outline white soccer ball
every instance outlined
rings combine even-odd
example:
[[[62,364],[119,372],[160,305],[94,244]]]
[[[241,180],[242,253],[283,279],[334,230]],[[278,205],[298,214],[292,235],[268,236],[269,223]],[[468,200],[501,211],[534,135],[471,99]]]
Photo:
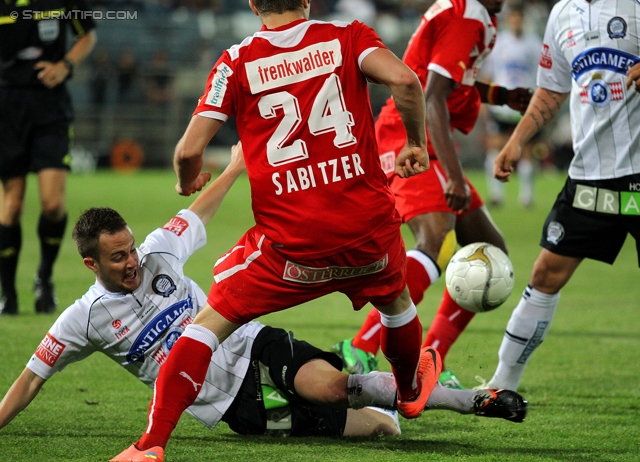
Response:
[[[446,269],[446,287],[451,297],[462,307],[469,311],[476,312],[487,312],[499,307],[510,295],[514,286],[514,272],[512,264],[508,256],[499,248],[488,243],[476,242],[462,248],[454,254]]]

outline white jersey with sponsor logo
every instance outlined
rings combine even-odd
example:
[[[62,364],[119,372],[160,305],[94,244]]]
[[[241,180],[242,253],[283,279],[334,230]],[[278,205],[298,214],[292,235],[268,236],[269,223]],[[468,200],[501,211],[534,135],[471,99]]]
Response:
[[[96,351],[105,354],[150,387],[154,385],[160,366],[187,325],[191,323],[206,302],[206,296],[199,286],[183,274],[183,266],[189,257],[206,243],[206,231],[199,217],[189,210],[182,210],[167,224],[151,233],[138,249],[142,284],[134,292],[127,294],[109,293],[97,280],[85,295],[64,311],[47,333],[27,365],[38,376],[47,379],[67,365],[85,358]],[[224,341],[213,355],[206,379],[196,401],[187,411],[209,428],[214,428],[234,399],[248,370],[253,341],[263,326],[258,323],[247,323]]]
[[[569,169],[569,177],[578,180],[596,180],[622,177],[640,172],[640,97],[633,88],[625,90],[626,71],[640,60],[640,2],[636,0],[619,0],[615,2],[604,0],[560,0],[551,11],[545,34],[538,72],[538,87],[561,93],[571,92],[570,104],[573,144],[575,154]]]

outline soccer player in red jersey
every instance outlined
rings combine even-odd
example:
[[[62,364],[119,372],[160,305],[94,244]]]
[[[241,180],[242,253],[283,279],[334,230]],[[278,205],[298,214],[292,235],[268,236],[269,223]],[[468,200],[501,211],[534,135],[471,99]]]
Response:
[[[374,30],[361,23],[309,21],[309,0],[249,0],[252,9],[264,23],[260,31],[224,52],[213,68],[204,93],[175,152],[174,164],[178,177],[177,192],[185,196],[201,190],[211,175],[202,171],[204,149],[224,121],[235,114],[252,191],[252,205],[256,223],[231,250],[217,261],[207,306],[185,330],[160,370],[149,411],[149,425],[139,441],[113,460],[133,460],[137,452],[156,447],[164,448],[183,410],[197,399],[213,351],[239,326],[262,315],[282,310],[336,291],[346,294],[356,310],[370,302],[382,312],[381,349],[391,364],[398,389],[398,410],[408,419],[420,415],[440,372],[438,353],[430,348],[421,349],[422,329],[405,283],[406,255],[393,195],[380,166],[367,85],[367,79],[389,86],[401,119],[405,142],[396,162],[396,173],[405,178],[427,170],[424,96],[416,74],[384,46]]]
[[[437,0],[425,13],[406,50],[403,60],[417,74],[425,93],[428,146],[431,167],[427,174],[405,180],[393,177],[395,162],[405,143],[401,114],[393,99],[388,99],[375,124],[382,167],[389,177],[397,208],[404,223],[408,224],[416,240],[415,248],[407,252],[407,281],[412,300],[417,305],[423,298],[425,290],[439,278],[456,249],[456,242],[462,246],[479,241],[489,242],[507,252],[503,237],[491,219],[481,198],[465,176],[455,150],[452,135],[455,129],[465,134],[471,131],[477,119],[481,102],[500,105],[505,104],[524,113],[530,98],[530,90],[522,88],[512,89],[475,82],[481,66],[494,44],[497,30],[496,14],[503,8],[501,0]],[[445,289],[441,305],[423,343],[437,349],[443,361],[449,349],[475,315],[454,302]],[[372,310],[354,339],[338,343],[332,348],[343,357],[347,370],[363,372],[357,369],[358,363],[351,364],[344,358],[373,358],[380,345],[380,318],[377,311]],[[440,382],[458,388],[462,387],[455,375],[445,369]],[[369,354],[357,355],[359,349]]]

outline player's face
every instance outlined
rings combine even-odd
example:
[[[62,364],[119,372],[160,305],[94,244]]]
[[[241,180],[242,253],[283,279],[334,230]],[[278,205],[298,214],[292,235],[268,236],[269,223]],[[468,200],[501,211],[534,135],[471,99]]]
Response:
[[[99,259],[93,260],[93,267],[90,267],[95,273],[98,279],[109,292],[126,293],[131,292],[138,288],[141,282],[138,257],[135,245],[135,239],[129,228],[126,228],[121,231],[113,235],[105,234],[101,235],[99,241]]]
[[[495,14],[499,13],[502,9],[503,4],[503,0],[479,0],[482,5],[487,9],[489,13]]]

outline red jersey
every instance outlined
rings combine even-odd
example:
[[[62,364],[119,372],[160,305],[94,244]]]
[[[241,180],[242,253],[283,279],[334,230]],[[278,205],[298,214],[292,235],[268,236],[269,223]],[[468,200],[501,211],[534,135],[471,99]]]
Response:
[[[257,227],[278,251],[293,258],[328,256],[354,247],[373,238],[378,229],[400,223],[392,196],[380,167],[366,78],[360,68],[361,61],[371,52],[384,46],[374,30],[362,23],[324,22],[303,19],[273,30],[264,29],[224,52],[211,71],[206,88],[194,114],[224,121],[235,114],[252,191],[252,206]]]
[[[474,85],[483,61],[488,55],[495,42],[497,27],[497,19],[477,0],[437,0],[425,13],[418,28],[414,33],[405,52],[403,60],[417,75],[425,90],[428,72],[432,71],[451,79],[457,84],[448,97],[447,102],[452,129],[457,129],[466,134],[472,130],[477,119],[481,103],[479,94]],[[382,110],[377,123],[392,124],[401,129],[402,123],[391,97]],[[428,149],[431,156],[435,155],[433,148],[429,142]],[[401,137],[405,131],[396,131]]]

